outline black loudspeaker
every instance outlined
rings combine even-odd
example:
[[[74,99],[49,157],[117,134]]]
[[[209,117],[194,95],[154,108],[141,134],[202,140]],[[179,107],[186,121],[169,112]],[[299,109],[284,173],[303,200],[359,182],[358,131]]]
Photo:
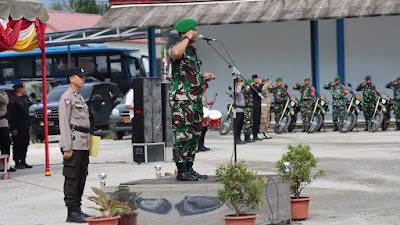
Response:
[[[163,136],[166,148],[167,147],[173,147],[173,137],[172,124],[172,120],[171,109],[169,105],[169,95],[172,83],[168,82],[163,82],[162,84],[161,82],[162,96],[162,118],[164,131],[163,132]]]
[[[133,78],[131,87],[133,88],[134,92],[134,116],[132,124],[132,143],[150,143],[163,142],[162,108],[161,93],[161,78]]]
[[[145,146],[143,145],[139,146],[133,146],[133,157],[135,158],[133,158],[135,162],[140,163],[144,163],[145,161]]]

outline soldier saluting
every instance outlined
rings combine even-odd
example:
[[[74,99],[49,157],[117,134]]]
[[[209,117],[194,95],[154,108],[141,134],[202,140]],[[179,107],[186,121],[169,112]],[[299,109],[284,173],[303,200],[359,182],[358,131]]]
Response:
[[[310,83],[311,82],[309,77],[306,77],[303,82],[297,83],[293,88],[294,90],[298,90],[300,91],[301,99],[300,105],[303,124],[303,128],[304,127],[302,132],[307,132],[308,128],[307,129],[307,124],[310,120],[313,108],[313,103],[315,102],[316,96],[316,92],[315,87],[311,86]]]
[[[198,174],[192,168],[202,129],[203,116],[202,95],[204,82],[209,80],[214,79],[214,75],[210,73],[202,73],[202,64],[193,45],[197,41],[196,20],[192,19],[184,19],[175,24],[175,30],[180,34],[180,40],[170,47],[170,55],[172,59],[172,86],[169,98],[172,115],[172,126],[174,137],[173,160],[176,163],[178,171],[177,180],[182,181],[196,181],[200,178],[206,179],[207,176]]]
[[[81,212],[81,201],[88,173],[90,128],[89,114],[88,107],[84,99],[79,92],[79,89],[84,86],[85,78],[84,70],[80,68],[73,68],[66,71],[67,80],[69,84],[69,87],[60,98],[59,105],[59,122],[61,138],[59,142],[60,147],[64,154],[63,169],[63,175],[65,176],[64,189],[64,200],[68,210],[67,222],[86,223],[85,218],[90,216]]]
[[[332,131],[338,131],[338,122],[343,118],[344,114],[344,109],[346,105],[347,101],[347,92],[348,94],[346,87],[340,83],[341,81],[339,76],[335,76],[334,81],[332,81],[328,83],[324,86],[324,89],[329,90],[330,90],[333,98],[332,109],[333,107],[333,116],[334,130]]]
[[[275,120],[277,124],[279,120],[282,115],[285,104],[289,97],[288,94],[288,89],[286,85],[284,87],[282,77],[278,77],[276,80],[276,82],[269,87],[268,86],[270,93],[273,93],[274,97],[274,108]]]
[[[393,98],[394,104],[394,113],[396,121],[396,126],[397,126],[396,130],[400,130],[400,76],[397,76],[396,79],[388,83],[385,87],[393,90],[394,96],[394,100]]]
[[[372,82],[372,80],[371,76],[366,76],[364,81],[359,84],[356,89],[356,91],[361,91],[363,92],[363,96],[365,103],[363,108],[364,116],[364,117],[366,121],[366,127],[363,131],[368,131],[368,125],[370,121],[373,114],[376,101],[378,96],[379,96],[378,89]]]

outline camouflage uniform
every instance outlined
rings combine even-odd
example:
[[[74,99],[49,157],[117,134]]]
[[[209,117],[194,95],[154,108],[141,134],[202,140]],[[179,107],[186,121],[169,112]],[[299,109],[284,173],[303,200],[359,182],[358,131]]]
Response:
[[[376,102],[379,95],[378,90],[378,89],[372,82],[370,86],[366,84],[361,84],[357,86],[356,91],[362,91],[363,93],[364,103],[363,107],[364,117],[367,123],[368,123],[373,115],[373,114],[375,107]]]
[[[253,97],[251,91],[251,87],[248,85],[243,85],[243,93],[245,101],[244,116],[245,117],[244,122],[243,132],[246,137],[252,133],[253,119]]]
[[[172,85],[169,99],[172,112],[172,126],[174,137],[173,162],[178,163],[185,163],[194,161],[196,151],[201,134],[202,129],[203,113],[202,99],[203,87],[202,64],[197,55],[196,49],[192,46],[188,46],[180,59],[172,59]],[[180,41],[170,47],[170,51],[177,44],[181,42]]]
[[[341,84],[337,85],[334,83],[327,83],[324,87],[324,89],[330,90],[332,95],[333,101],[332,105],[333,113],[333,121],[334,125],[338,125],[338,122],[343,118],[344,114],[345,107],[347,102],[347,90],[345,86]]]
[[[302,118],[303,126],[306,126],[310,119],[312,114],[313,108],[313,103],[314,103],[316,99],[315,92],[315,88],[312,86],[298,85],[298,84],[293,87],[294,90],[298,90],[300,91],[301,99],[300,106]]]
[[[394,103],[394,113],[396,121],[396,124],[399,124],[400,122],[400,85],[397,83],[393,83],[391,82],[385,85],[386,88],[393,89],[394,97],[393,99]]]
[[[274,87],[269,87],[270,92],[273,93],[274,97],[274,115],[276,123],[277,123],[282,115],[285,104],[289,97],[287,92],[287,88],[283,87],[284,86],[278,87],[280,86],[276,86]]]

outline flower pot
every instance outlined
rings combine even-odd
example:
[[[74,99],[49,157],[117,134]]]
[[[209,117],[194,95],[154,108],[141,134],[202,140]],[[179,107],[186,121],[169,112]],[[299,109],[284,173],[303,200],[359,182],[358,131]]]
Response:
[[[137,225],[137,217],[138,213],[136,212],[130,212],[132,213],[122,215],[118,222],[118,225]]]
[[[91,217],[84,219],[87,221],[89,225],[118,225],[118,218],[119,220],[120,216],[114,216],[112,217]]]
[[[311,198],[306,197],[302,197],[298,199],[291,198],[293,199],[290,199],[291,204],[291,208],[292,220],[303,220],[307,218],[308,216],[309,200],[310,202]]]
[[[248,215],[236,217],[235,215],[230,215],[222,217],[226,220],[225,221],[226,225],[255,225],[256,217],[258,217],[258,215],[256,214],[254,215]]]

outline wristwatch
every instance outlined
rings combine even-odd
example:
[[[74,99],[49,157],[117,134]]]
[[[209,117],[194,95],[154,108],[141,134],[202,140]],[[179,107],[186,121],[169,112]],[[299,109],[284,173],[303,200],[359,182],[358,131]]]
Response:
[[[182,40],[187,39],[190,41],[190,39],[186,34],[182,39]]]

